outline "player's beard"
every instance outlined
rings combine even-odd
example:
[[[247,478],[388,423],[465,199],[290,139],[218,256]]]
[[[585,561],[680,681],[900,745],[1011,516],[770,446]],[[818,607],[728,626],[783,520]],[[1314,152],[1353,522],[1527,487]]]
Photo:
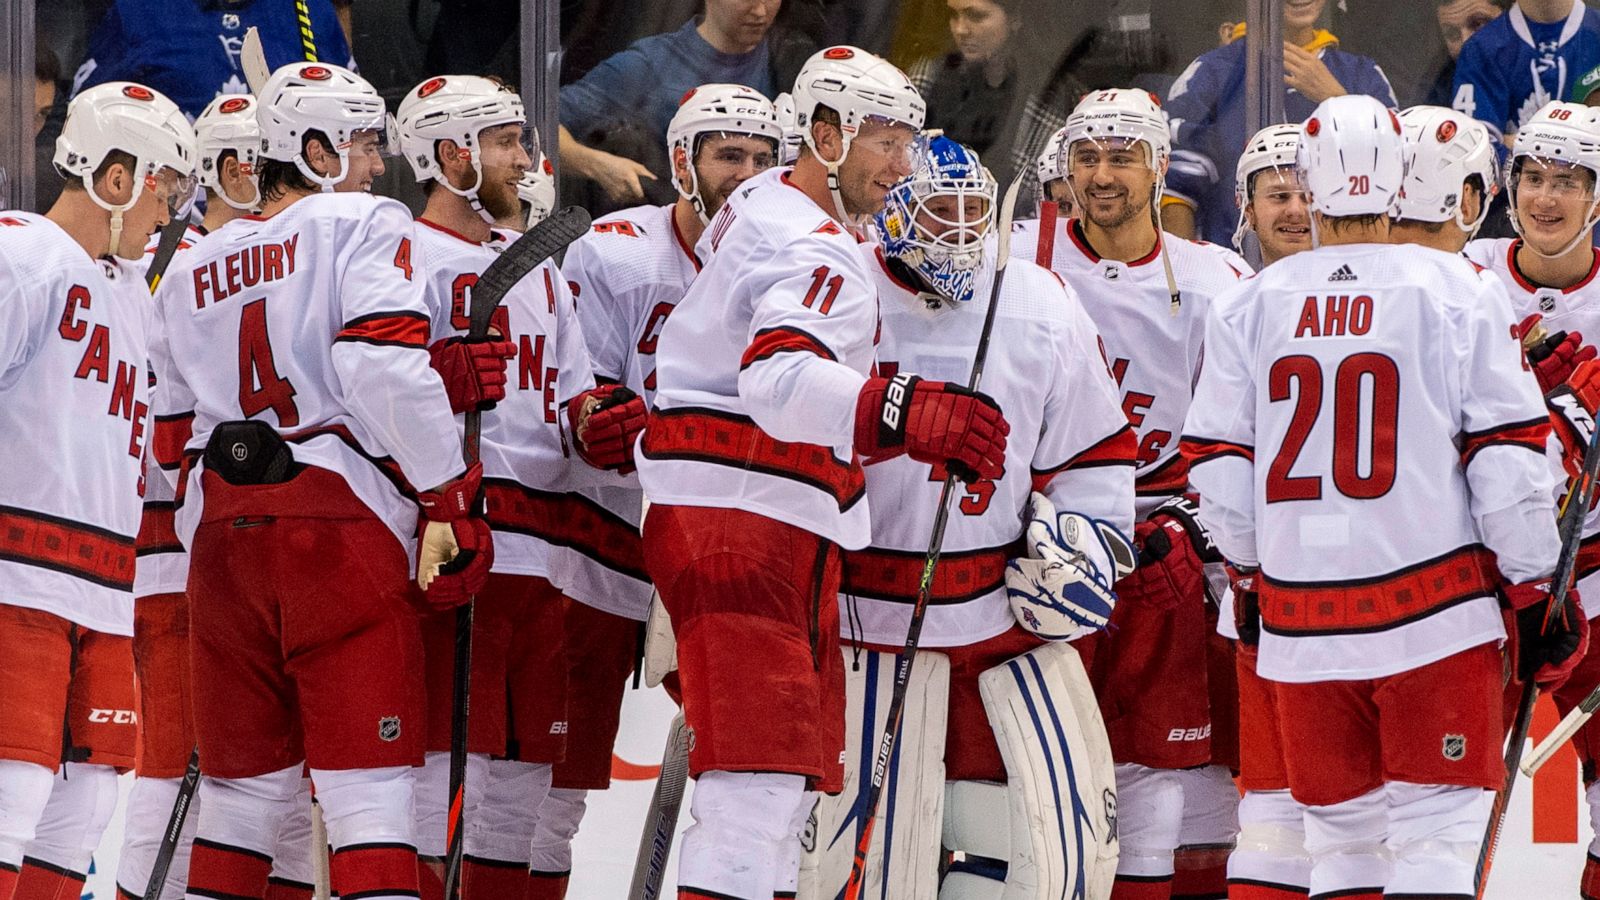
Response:
[[[1137,215],[1148,214],[1149,200],[1138,202],[1132,192],[1129,192],[1118,207],[1108,212],[1098,213],[1095,209],[1095,204],[1091,202],[1079,206],[1082,215],[1099,228],[1107,230],[1114,230],[1134,220]]]
[[[487,212],[497,221],[518,218],[521,214],[521,203],[514,186],[503,183],[506,169],[492,172],[486,171],[483,184],[478,191],[479,201]]]

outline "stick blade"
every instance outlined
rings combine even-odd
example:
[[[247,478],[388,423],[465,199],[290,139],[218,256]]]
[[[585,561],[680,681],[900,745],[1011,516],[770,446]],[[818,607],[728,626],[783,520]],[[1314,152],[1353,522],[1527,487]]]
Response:
[[[997,272],[1005,268],[1009,261],[1012,229],[1016,207],[1024,175],[1020,174],[1011,181],[1003,197],[997,223],[999,228],[996,267]]]
[[[470,321],[469,336],[481,338],[487,335],[493,312],[511,289],[534,268],[560,251],[588,231],[592,221],[586,210],[573,205],[553,214],[526,232],[497,257],[478,278],[471,291],[469,313]]]
[[[661,771],[644,824],[629,894],[630,900],[660,900],[668,860],[673,843],[688,772],[688,753],[687,730],[681,711],[675,718],[669,730]]]
[[[242,45],[240,62],[248,85],[252,94],[259,95],[270,75],[270,68],[267,63],[258,28],[253,25],[247,29]]]

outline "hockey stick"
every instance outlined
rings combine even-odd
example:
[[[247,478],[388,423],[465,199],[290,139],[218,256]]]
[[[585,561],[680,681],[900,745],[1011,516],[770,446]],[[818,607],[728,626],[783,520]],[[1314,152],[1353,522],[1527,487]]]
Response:
[[[143,900],[159,900],[165,882],[200,778],[199,752],[197,747],[192,750],[166,827],[145,889],[142,895]]]
[[[1585,519],[1595,495],[1597,477],[1600,473],[1600,427],[1596,429],[1585,451],[1581,472],[1569,487],[1559,526],[1561,547],[1552,582],[1551,600],[1545,623],[1558,620],[1575,575],[1577,556]],[[1477,863],[1476,878],[1476,898],[1483,897],[1512,790],[1516,780],[1524,745],[1530,729],[1539,687],[1530,678],[1523,688],[1514,725],[1505,752],[1506,779],[1496,795]],[[1582,702],[1592,708],[1600,699],[1592,694]],[[1555,751],[1553,747],[1546,751],[1546,756]],[[1580,720],[1571,731],[1582,725]]]
[[[266,60],[264,50],[257,26],[251,26],[247,31],[242,43],[240,63],[251,93],[259,96],[262,88],[270,76],[271,71]]]
[[[864,886],[865,871],[878,807],[883,793],[886,775],[903,720],[912,667],[917,651],[926,610],[930,601],[933,579],[940,556],[956,477],[948,473],[942,487],[916,600],[912,608],[905,645],[897,660],[893,690],[882,737],[873,767],[870,785],[861,810],[857,844],[844,894],[845,900],[859,900]],[[1012,225],[1017,199],[1023,176],[1018,175],[1005,192],[998,224],[998,236],[994,278],[967,388],[977,391],[984,368],[1001,289],[1008,266]]]
[[[483,340],[488,336],[494,312],[511,289],[533,269],[586,233],[591,223],[590,215],[579,207],[569,207],[550,216],[517,239],[484,270],[470,291],[468,341]],[[444,895],[447,900],[458,899],[463,851],[463,810],[466,767],[474,600],[470,599],[456,610],[449,773],[449,801],[447,813],[447,853],[444,866]],[[470,409],[465,415],[464,460],[469,468],[479,460],[482,411]]]
[[[629,893],[630,900],[660,900],[662,887],[679,817],[688,772],[688,744],[684,716],[680,710],[670,726],[659,776],[644,823]]]
[[[305,60],[313,62],[318,60],[312,24],[306,0],[295,0],[295,11]]]
[[[147,286],[153,294],[165,272],[179,247],[188,228],[188,220],[184,217],[171,212],[168,224],[161,230],[158,244],[146,273]]]

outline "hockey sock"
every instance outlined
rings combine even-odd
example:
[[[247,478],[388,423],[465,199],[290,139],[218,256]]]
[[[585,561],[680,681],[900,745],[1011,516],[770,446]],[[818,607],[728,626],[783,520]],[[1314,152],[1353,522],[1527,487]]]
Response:
[[[419,900],[444,900],[444,887],[442,878],[443,862],[438,858],[418,855]],[[467,886],[464,879],[462,889],[465,897]],[[463,880],[466,872],[462,872]]]
[[[1308,892],[1306,888],[1265,883],[1241,879],[1230,879],[1228,883],[1228,900],[1307,900]]]
[[[525,888],[522,900],[563,900],[566,895],[570,877],[570,870],[557,872],[549,872],[530,870],[526,873]]]
[[[13,900],[57,900],[61,898],[77,898],[82,894],[87,875],[55,866],[42,860],[25,857],[13,894]]]
[[[0,900],[12,900],[19,875],[19,868],[5,863],[0,863]]]
[[[418,875],[416,850],[407,844],[366,844],[338,848],[330,859],[330,877],[333,891],[341,897],[359,897],[365,900],[404,900],[418,897]]]
[[[1171,900],[1173,888],[1173,876],[1140,876],[1119,874],[1115,880],[1112,893],[1112,900]]]
[[[1228,896],[1228,890],[1226,874],[1227,861],[1232,848],[1224,846],[1178,848],[1174,860],[1175,871],[1172,890],[1173,900],[1222,900]]]
[[[462,862],[461,881],[461,895],[464,900],[496,900],[501,897],[511,900],[525,895],[528,876],[526,864],[521,862],[509,862],[465,855]]]
[[[269,876],[264,900],[312,900],[314,893],[314,885],[283,878],[279,876]]]
[[[1590,852],[1587,856],[1580,884],[1580,893],[1583,900],[1600,900],[1600,856]],[[0,900],[4,899],[4,892],[0,889]],[[3,873],[0,873],[0,879],[4,877]],[[0,880],[0,886],[4,881]]]
[[[264,897],[271,865],[271,859],[265,854],[226,845],[196,837],[191,852],[188,891],[191,895],[208,896],[223,896]]]

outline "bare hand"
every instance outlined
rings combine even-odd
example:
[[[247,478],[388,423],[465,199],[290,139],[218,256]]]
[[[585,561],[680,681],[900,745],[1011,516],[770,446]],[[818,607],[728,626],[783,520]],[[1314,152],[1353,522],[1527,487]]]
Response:
[[[1315,104],[1332,97],[1345,95],[1346,90],[1317,55],[1298,46],[1286,43],[1284,49],[1284,73],[1286,85],[1300,93]]]
[[[643,201],[644,195],[641,178],[655,180],[656,176],[646,167],[634,160],[593,149],[592,155],[587,162],[585,174],[600,185],[610,199],[620,202]]]

